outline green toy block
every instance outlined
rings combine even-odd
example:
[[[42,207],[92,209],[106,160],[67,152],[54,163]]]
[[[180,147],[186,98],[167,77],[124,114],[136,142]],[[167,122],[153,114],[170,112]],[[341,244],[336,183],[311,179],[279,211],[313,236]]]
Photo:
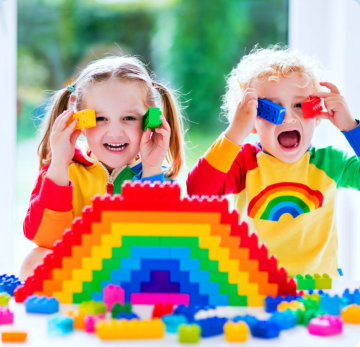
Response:
[[[152,131],[154,131],[161,123],[160,115],[162,114],[160,109],[156,107],[149,107],[149,108],[145,114],[143,120],[143,128],[144,132],[147,128],[151,128]]]
[[[112,318],[116,319],[117,317],[120,313],[132,313],[132,305],[129,303],[125,303],[124,305],[118,304],[120,303],[115,303],[112,308],[111,313]]]
[[[326,273],[325,272],[322,276],[317,273],[314,274],[315,284],[315,288],[318,289],[331,289],[332,287],[332,280],[328,274]]]
[[[199,325],[195,324],[188,325],[186,324],[182,324],[179,326],[178,333],[178,341],[181,343],[195,343],[199,342],[201,335],[201,329]]]
[[[311,275],[307,274],[306,273],[305,277],[300,274],[299,274],[295,277],[297,284],[297,289],[304,289],[306,290],[315,289],[315,281],[313,277]]]

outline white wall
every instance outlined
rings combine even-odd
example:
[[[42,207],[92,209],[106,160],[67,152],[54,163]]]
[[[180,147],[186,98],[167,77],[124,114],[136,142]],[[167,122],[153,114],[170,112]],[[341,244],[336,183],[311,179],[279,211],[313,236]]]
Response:
[[[15,217],[15,164],[16,142],[16,23],[16,0],[0,0],[0,101],[1,109],[0,146],[2,166],[0,177],[0,190],[1,194],[0,205],[0,273],[13,273],[14,249]]]
[[[344,96],[354,116],[360,120],[360,2],[356,0],[290,0],[289,33],[289,45],[315,57],[323,63],[329,73],[329,80],[337,85]],[[340,265],[348,278],[360,280],[360,193],[349,190],[344,190],[340,193],[338,207],[338,230],[340,245]],[[342,134],[329,122],[323,121],[315,134],[313,144],[317,146],[332,145],[353,153]]]

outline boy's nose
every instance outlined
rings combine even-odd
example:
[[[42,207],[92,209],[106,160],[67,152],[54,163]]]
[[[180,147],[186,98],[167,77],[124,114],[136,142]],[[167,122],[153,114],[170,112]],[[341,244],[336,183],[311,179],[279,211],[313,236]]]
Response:
[[[297,120],[295,113],[290,110],[286,109],[283,121],[283,123],[291,123],[296,121],[296,118]]]

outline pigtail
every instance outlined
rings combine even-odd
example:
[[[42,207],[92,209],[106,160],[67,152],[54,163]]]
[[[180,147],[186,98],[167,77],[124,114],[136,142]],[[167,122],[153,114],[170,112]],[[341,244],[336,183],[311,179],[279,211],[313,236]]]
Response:
[[[166,159],[170,165],[169,169],[165,172],[166,177],[173,179],[177,177],[182,166],[184,161],[183,144],[183,133],[184,135],[183,123],[179,106],[177,103],[175,98],[170,91],[163,85],[156,83],[155,86],[156,90],[158,91],[161,98],[162,106],[163,113],[166,119],[170,126],[171,130],[171,134],[169,148]]]
[[[51,161],[50,138],[50,134],[54,123],[57,117],[68,108],[68,104],[70,96],[72,92],[69,88],[65,88],[60,90],[53,96],[53,100],[49,109],[46,116],[44,130],[44,134],[40,143],[38,147],[37,153],[39,157],[39,165],[40,169]]]

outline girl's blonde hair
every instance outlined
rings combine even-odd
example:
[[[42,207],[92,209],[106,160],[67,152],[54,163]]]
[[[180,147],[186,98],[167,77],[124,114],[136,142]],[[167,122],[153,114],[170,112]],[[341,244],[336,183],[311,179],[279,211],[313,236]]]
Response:
[[[319,83],[322,79],[323,70],[320,63],[314,59],[304,56],[299,52],[279,45],[275,45],[265,49],[260,48],[256,46],[249,54],[243,57],[238,64],[227,77],[226,93],[223,97],[222,109],[230,122],[235,114],[238,104],[242,101],[245,90],[250,87],[253,87],[255,82],[264,80],[271,81],[278,81],[289,76],[291,73],[296,72],[307,78],[307,82],[311,84],[315,90],[320,90]]]
[[[74,89],[73,93],[76,97],[76,109],[81,111],[84,93],[89,85],[94,83],[106,81],[112,79],[116,79],[141,83],[147,91],[147,97],[145,102],[147,107],[156,106],[156,91],[160,97],[162,113],[170,125],[171,133],[169,148],[166,158],[169,165],[166,175],[169,178],[175,178],[178,174],[183,163],[183,125],[182,118],[179,106],[172,92],[162,84],[154,82],[144,65],[136,57],[127,57],[111,56],[92,62],[83,70],[80,73],[73,83]],[[46,121],[44,129],[44,135],[38,147],[38,154],[40,162],[40,168],[51,161],[50,138],[50,133],[56,118],[69,107],[69,98],[72,93],[70,89],[66,87],[57,92],[54,96],[48,112],[46,116]]]

